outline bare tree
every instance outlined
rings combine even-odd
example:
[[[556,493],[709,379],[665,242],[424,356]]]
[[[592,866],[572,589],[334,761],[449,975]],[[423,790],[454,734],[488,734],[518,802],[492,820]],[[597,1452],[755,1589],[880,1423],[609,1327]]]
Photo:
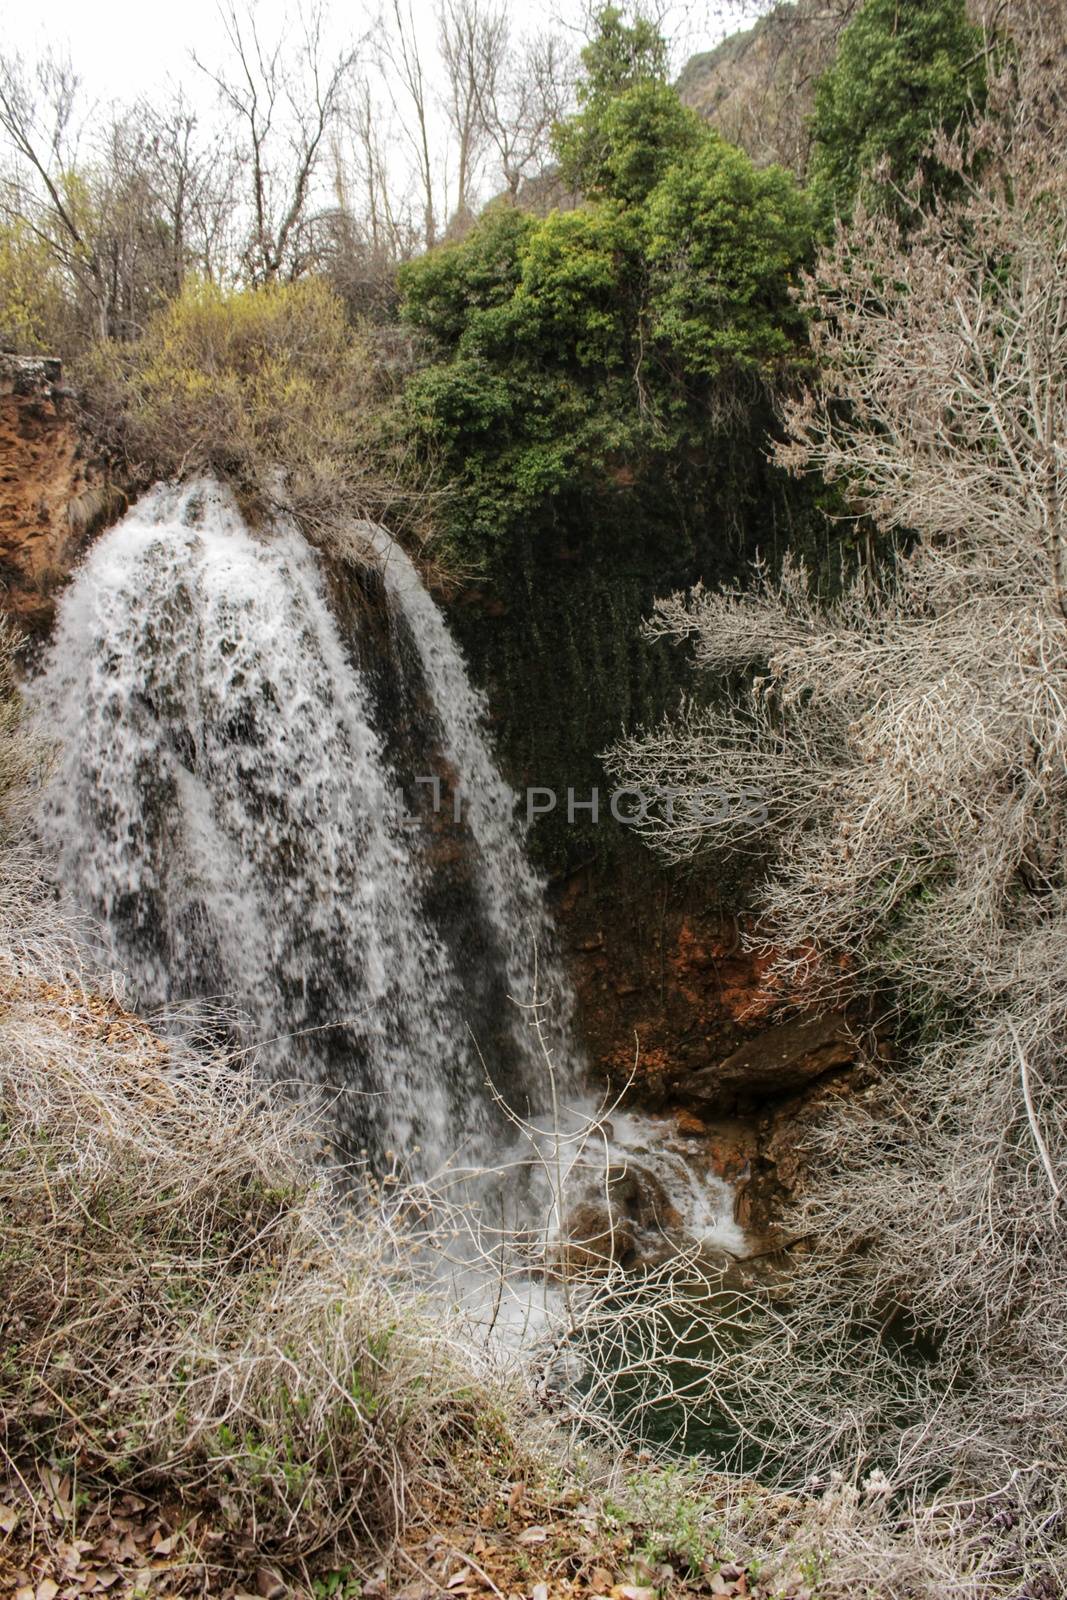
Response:
[[[422,232],[413,217],[413,197],[410,184],[405,189],[390,159],[390,150],[400,137],[387,107],[382,104],[368,79],[362,78],[348,100],[342,133],[335,139],[332,152],[335,190],[340,211],[349,218],[376,257],[395,261],[407,259],[415,252]]]
[[[744,1363],[736,1379],[754,1405],[772,1403],[767,1435],[825,1468],[834,1449],[859,1462],[896,1454],[902,1485],[929,1485],[940,1472],[1004,1498],[1018,1522],[1016,1586],[1056,1568],[1053,1529],[1066,1472],[1067,1272],[1067,999],[1067,610],[1064,571],[1067,411],[1067,201],[1061,168],[1067,121],[1062,86],[1065,8],[1056,4],[1024,15],[986,119],[963,146],[941,137],[934,154],[958,173],[962,198],[927,215],[905,243],[889,220],[863,216],[825,254],[807,291],[822,382],[786,407],[785,465],[831,478],[901,549],[885,570],[863,569],[832,604],[819,599],[796,566],[744,590],[673,597],[658,608],[651,633],[687,641],[718,692],[652,736],[625,741],[612,758],[630,785],[668,797],[644,827],[671,859],[690,859],[713,842],[766,853],[757,942],[794,999],[834,1001],[871,994],[907,1019],[912,1048],[868,1095],[841,1101],[818,1136],[815,1182],[801,1221],[822,1243],[794,1284],[792,1354]]]
[[[75,116],[81,85],[69,62],[48,53],[31,73],[18,56],[0,57],[0,127],[14,160],[2,187],[5,214],[21,222],[53,258],[75,292],[89,304],[97,332],[104,337],[111,331],[105,269],[95,245],[81,195],[71,188],[79,131]]]
[[[240,132],[242,158],[247,176],[247,198],[252,221],[244,260],[252,282],[295,276],[307,265],[310,233],[308,212],[317,170],[357,60],[353,48],[329,54],[324,40],[324,9],[315,0],[299,13],[295,41],[285,29],[269,40],[258,22],[253,3],[240,9],[235,0],[222,0],[219,10],[233,60],[217,69],[208,69],[194,54],[194,60],[216,85]]]
[[[498,78],[509,40],[504,8],[478,0],[442,0],[437,12],[439,28],[439,52],[446,76],[445,108],[457,149],[455,212],[460,215],[471,213],[480,161],[488,141],[488,132],[482,112],[481,89],[486,77]]]
[[[379,30],[379,51],[390,83],[394,83],[394,105],[415,159],[423,211],[423,241],[426,248],[432,248],[437,239],[437,166],[431,154],[432,93],[425,71],[418,41],[418,29],[409,3],[405,11],[403,0],[392,0],[393,28]]]
[[[542,174],[550,159],[551,130],[572,108],[577,71],[574,56],[560,36],[543,32],[524,37],[513,51],[506,26],[496,44],[495,53],[487,49],[476,77],[478,111],[487,137],[496,151],[507,192],[514,200],[524,179]]]
[[[228,271],[232,257],[232,222],[237,176],[236,154],[220,132],[204,139],[199,120],[179,89],[170,103],[157,110],[147,105],[141,111],[150,136],[148,168],[158,210],[166,225],[172,261],[172,289],[177,290],[190,267],[218,282]]]
[[[162,297],[177,291],[190,265],[209,272],[221,263],[229,196],[228,163],[217,143],[201,144],[195,119],[180,100],[161,112],[142,102],[106,115],[81,111],[78,80],[68,64],[46,56],[33,74],[15,59],[0,62],[0,127],[12,152],[1,203],[7,218],[25,229],[53,268],[69,310],[69,336],[76,343],[92,338],[133,337]]]

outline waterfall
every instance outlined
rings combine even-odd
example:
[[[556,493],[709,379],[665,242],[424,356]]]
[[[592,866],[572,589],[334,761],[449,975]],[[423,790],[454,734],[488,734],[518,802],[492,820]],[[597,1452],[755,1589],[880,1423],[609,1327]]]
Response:
[[[444,1165],[496,1167],[490,1209],[515,1221],[557,1207],[538,1187],[541,1163],[561,1158],[572,1174],[567,1199],[603,1196],[606,1174],[629,1170],[648,1188],[666,1185],[676,1225],[718,1248],[739,1249],[730,1189],[711,1173],[698,1173],[666,1123],[618,1114],[580,1162],[574,1140],[596,1108],[581,1100],[581,1064],[571,1038],[572,1000],[538,878],[527,857],[513,793],[493,763],[484,705],[440,611],[404,551],[380,528],[360,523],[347,530],[364,563],[337,576],[286,518],[251,530],[227,488],[202,481],[157,487],[93,547],[59,606],[55,635],[30,696],[57,756],[42,804],[41,827],[62,894],[105,940],[107,959],[127,976],[132,1004],[164,1019],[193,1005],[231,1043],[253,1050],[259,1071],[324,1098],[340,1152],[430,1176]],[[537,1125],[525,1148],[501,1115],[500,1099]],[[562,1103],[561,1120],[546,1119],[553,1080]]]
[[[574,1059],[571,1038],[573,996],[556,951],[555,931],[546,910],[543,883],[531,867],[516,820],[517,798],[496,767],[486,736],[487,708],[482,694],[470,681],[464,659],[441,613],[406,553],[382,527],[364,523],[352,530],[365,541],[382,575],[394,620],[407,629],[427,685],[439,730],[444,761],[457,780],[451,794],[442,787],[433,791],[435,802],[468,825],[480,862],[476,882],[479,907],[505,956],[508,991],[528,1004],[536,992],[536,1016],[514,1004],[508,1015],[523,1055],[531,1049],[530,1033],[536,1021],[564,1089],[574,1089]]]
[[[486,1140],[492,1116],[485,1071],[526,1107],[544,1103],[545,1062],[526,1015],[507,1001],[531,999],[535,960],[558,1072],[573,1083],[569,992],[555,951],[541,890],[512,819],[512,796],[493,763],[483,726],[484,708],[442,617],[407,558],[380,529],[364,529],[364,540],[379,563],[393,631],[405,635],[401,692],[425,709],[424,774],[444,772],[466,802],[456,827],[465,865],[451,902],[405,801],[404,786],[424,773],[398,773],[370,654],[340,626],[321,559],[283,519],[259,534],[246,525],[228,489],[204,482],[157,486],[93,548],[60,606],[55,636],[34,691],[41,724],[59,746],[41,821],[66,896],[98,924],[139,1008],[164,1011],[187,1002],[219,1002],[265,1072],[331,1097],[344,1148],[414,1160],[423,1170]],[[491,1050],[484,1050],[480,1024],[496,1018]]]

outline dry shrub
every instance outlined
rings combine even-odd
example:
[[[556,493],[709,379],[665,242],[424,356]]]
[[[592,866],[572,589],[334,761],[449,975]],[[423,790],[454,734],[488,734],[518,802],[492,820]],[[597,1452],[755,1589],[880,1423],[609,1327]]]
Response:
[[[337,1542],[389,1541],[402,1529],[413,1504],[462,1481],[474,1456],[481,1472],[513,1469],[512,1400],[488,1362],[461,1339],[440,1306],[424,1307],[401,1228],[342,1211],[326,1176],[315,1174],[305,1126],[292,1106],[268,1102],[238,1066],[165,1042],[116,1004],[89,997],[78,987],[15,973],[5,961],[0,1042],[0,1427],[7,1456],[75,1460],[84,1476],[96,1469],[124,1483],[193,1491],[219,1506],[266,1549],[292,1555]]]
[[[951,1529],[959,1559],[950,1593],[1056,1594],[1067,1564],[1067,1007],[1063,979],[1067,945],[1067,551],[1062,510],[1067,478],[1067,194],[1064,183],[1063,7],[1031,12],[1003,80],[992,85],[990,117],[971,136],[983,146],[982,175],[968,177],[964,151],[941,139],[937,155],[959,173],[961,197],[926,214],[905,241],[887,218],[863,215],[827,249],[808,288],[822,383],[787,408],[786,464],[833,479],[903,552],[890,571],[868,567],[829,604],[794,566],[730,593],[678,595],[660,605],[650,631],[686,642],[723,695],[614,753],[617,772],[635,788],[673,792],[674,805],[647,820],[649,839],[676,861],[722,845],[765,853],[760,938],[786,988],[837,1003],[860,991],[901,1021],[900,1063],[863,1095],[840,1098],[810,1153],[811,1186],[795,1225],[817,1242],[779,1299],[780,1336],[739,1350],[719,1378],[783,1476],[885,1468],[898,1495],[935,1496],[912,1520]],[[738,802],[715,817],[706,802],[709,785]]]
[[[298,513],[309,534],[328,541],[342,519],[365,515],[403,526],[422,499],[410,486],[419,478],[386,428],[385,405],[395,379],[372,345],[347,322],[343,303],[323,279],[311,277],[227,292],[207,280],[192,280],[151,319],[136,344],[102,343],[86,356],[77,370],[87,426],[135,480],[144,482],[207,473],[230,481],[250,516],[282,504]]]

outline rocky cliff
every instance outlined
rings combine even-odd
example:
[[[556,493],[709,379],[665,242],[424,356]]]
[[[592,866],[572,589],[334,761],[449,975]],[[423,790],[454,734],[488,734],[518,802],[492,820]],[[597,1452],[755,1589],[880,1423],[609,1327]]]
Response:
[[[0,605],[30,637],[40,637],[50,626],[56,593],[89,538],[114,509],[116,497],[100,464],[90,457],[75,425],[71,393],[63,386],[59,361],[15,356],[0,352]]]
[[[838,35],[854,8],[853,0],[799,0],[794,4],[777,4],[749,30],[731,35],[713,50],[690,58],[677,81],[681,97],[732,142],[739,144],[759,164],[778,162],[802,175],[807,162],[810,117],[813,110],[816,83],[833,59]]]

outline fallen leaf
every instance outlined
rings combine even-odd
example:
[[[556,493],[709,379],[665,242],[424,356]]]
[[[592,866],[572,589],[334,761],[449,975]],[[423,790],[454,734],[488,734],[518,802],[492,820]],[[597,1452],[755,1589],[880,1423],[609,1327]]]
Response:
[[[59,1585],[52,1578],[44,1578],[38,1583],[35,1593],[34,1600],[54,1600],[59,1591]]]
[[[533,1526],[526,1529],[516,1537],[516,1543],[523,1545],[532,1545],[544,1543],[548,1538],[548,1531],[542,1526]]]
[[[17,1507],[5,1504],[0,1504],[0,1532],[7,1534],[13,1531],[18,1521],[19,1512]]]
[[[472,1569],[468,1566],[464,1566],[448,1580],[446,1587],[450,1590],[458,1588],[464,1585],[472,1577]]]
[[[531,1600],[548,1600],[548,1585],[542,1582],[535,1585],[532,1590]]]
[[[53,1516],[58,1520],[69,1520],[73,1513],[73,1504],[71,1500],[71,1481],[68,1474],[61,1475],[50,1467],[44,1467],[39,1471],[44,1487],[52,1502],[51,1508]]]

